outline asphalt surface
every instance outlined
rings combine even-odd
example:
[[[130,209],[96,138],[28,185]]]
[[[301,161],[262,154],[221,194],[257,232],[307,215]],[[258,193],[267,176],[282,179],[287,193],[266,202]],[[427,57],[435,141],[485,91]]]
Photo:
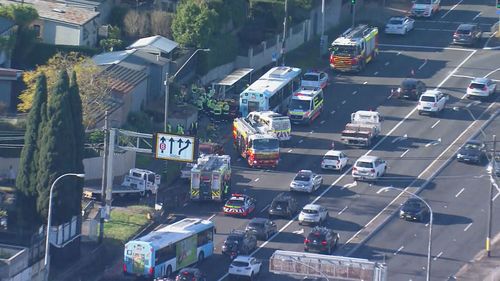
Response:
[[[445,150],[458,148],[461,144],[455,140],[465,132],[477,130],[468,111],[451,109],[455,107],[464,108],[471,101],[462,99],[471,76],[487,76],[500,81],[500,72],[491,72],[500,66],[499,55],[493,50],[451,46],[452,33],[461,22],[477,21],[487,31],[496,18],[491,1],[466,0],[462,1],[443,1],[442,11],[431,20],[417,19],[416,28],[406,36],[380,36],[380,55],[360,74],[340,74],[329,72],[331,82],[325,93],[325,110],[311,126],[293,126],[293,139],[287,147],[283,147],[280,165],[276,170],[249,169],[233,152],[233,192],[243,192],[257,199],[256,217],[266,217],[269,204],[278,193],[288,191],[290,181],[299,169],[310,169],[324,176],[324,185],[314,194],[293,194],[302,206],[314,200],[328,208],[330,216],[327,226],[340,233],[340,247],[335,254],[346,254],[346,243],[375,217],[399,194],[395,191],[379,192],[386,186],[401,188],[420,181],[419,176],[434,164],[443,162],[447,159],[437,159]],[[473,178],[484,174],[484,168],[452,162],[420,194],[430,200],[436,214],[433,257],[437,257],[433,264],[433,280],[441,280],[452,275],[482,247],[485,227],[484,203],[487,181],[485,177]],[[336,146],[350,157],[350,165],[363,154],[377,155],[388,161],[388,173],[376,183],[354,182],[348,169],[345,173],[325,172],[320,169],[321,156],[329,149],[332,140],[339,140],[339,134],[349,120],[351,112],[370,109],[379,111],[384,118],[381,137],[371,150]],[[425,275],[426,228],[424,224],[406,222],[392,219],[365,244],[361,245],[353,256],[380,260],[385,252],[391,280],[421,280]],[[223,280],[230,261],[220,254],[221,245],[231,229],[243,229],[250,220],[224,216],[221,211],[221,204],[187,203],[183,216],[210,218],[218,226],[215,238],[216,254],[205,261],[201,268],[208,276],[208,280]],[[429,88],[439,88],[451,96],[446,109],[440,116],[419,116],[415,111],[415,102],[390,98],[390,89],[398,86],[403,78],[410,76],[413,71],[415,78],[423,80]],[[259,242],[259,250],[254,254],[265,262],[260,280],[289,280],[289,277],[277,276],[267,272],[267,261],[276,248],[303,252],[303,240],[311,228],[286,219],[275,219],[280,232],[267,242]],[[477,118],[488,119],[490,113],[481,114],[498,106],[489,101],[470,106],[470,111]],[[498,131],[498,120],[486,128],[486,132]],[[489,33],[485,33],[482,44],[486,43]],[[454,196],[463,188],[460,196]],[[317,68],[326,68],[326,63]],[[494,233],[499,232],[496,224]]]

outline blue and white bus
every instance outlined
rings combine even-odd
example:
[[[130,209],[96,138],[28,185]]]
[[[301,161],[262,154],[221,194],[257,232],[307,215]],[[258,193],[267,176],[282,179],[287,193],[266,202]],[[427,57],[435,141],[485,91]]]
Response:
[[[300,86],[300,79],[301,69],[292,67],[282,66],[272,68],[240,94],[240,112],[243,117],[247,116],[249,112],[256,111],[265,111],[269,110],[286,115],[290,98],[294,91],[298,90]]]
[[[140,277],[144,277],[152,279],[169,276],[174,272],[193,264],[202,262],[205,258],[211,256],[214,250],[214,244],[213,240],[214,232],[214,224],[212,221],[195,218],[187,218],[180,221],[162,228],[155,230],[144,236],[126,243],[124,251],[123,270],[125,274]]]

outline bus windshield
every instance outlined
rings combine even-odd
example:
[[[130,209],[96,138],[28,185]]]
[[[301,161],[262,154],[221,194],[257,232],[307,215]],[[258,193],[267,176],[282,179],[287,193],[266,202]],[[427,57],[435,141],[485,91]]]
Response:
[[[279,147],[279,140],[275,139],[257,139],[253,141],[253,148],[259,150],[263,150],[278,149]]]
[[[292,99],[289,108],[291,110],[301,110],[306,111],[310,109],[310,101],[306,100],[302,100]]]
[[[335,45],[334,45],[332,49],[332,53],[333,55],[348,56],[353,56],[358,55],[357,49],[356,46]]]

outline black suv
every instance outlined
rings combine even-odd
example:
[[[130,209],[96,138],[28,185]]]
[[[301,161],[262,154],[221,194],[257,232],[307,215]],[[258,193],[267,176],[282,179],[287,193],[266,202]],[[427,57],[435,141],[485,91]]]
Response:
[[[419,100],[420,96],[426,91],[426,87],[425,83],[419,80],[411,78],[407,78],[402,81],[402,82],[400,86],[397,90],[395,94],[396,94],[398,98],[406,98],[414,100]]]
[[[255,234],[251,232],[247,231],[237,230],[233,230],[227,237],[224,242],[222,246],[222,253],[229,256],[233,258],[240,254],[249,254],[256,249],[257,245],[257,239]]]
[[[323,254],[331,254],[336,247],[338,243],[339,239],[339,234],[328,228],[324,227],[314,227],[311,231],[307,237],[304,241],[304,250],[307,252],[317,252]]]
[[[277,226],[274,222],[269,219],[265,218],[253,218],[247,225],[245,230],[250,232],[257,236],[260,239],[266,240],[277,232]]]
[[[480,41],[482,36],[482,32],[480,28],[477,24],[461,24],[457,29],[453,35],[453,44],[469,45],[472,46],[478,44]]]
[[[274,198],[269,207],[268,212],[270,218],[275,217],[285,217],[290,219],[294,217],[295,214],[299,211],[299,207],[297,201],[290,195],[285,193],[281,193],[276,197]]]
[[[480,164],[487,158],[486,153],[486,146],[482,141],[478,140],[469,140],[460,148],[457,154],[457,160],[460,162],[464,162]]]
[[[426,220],[429,214],[428,210],[426,206],[421,200],[414,198],[410,198],[405,202],[400,211],[400,218],[402,219],[423,222]]]

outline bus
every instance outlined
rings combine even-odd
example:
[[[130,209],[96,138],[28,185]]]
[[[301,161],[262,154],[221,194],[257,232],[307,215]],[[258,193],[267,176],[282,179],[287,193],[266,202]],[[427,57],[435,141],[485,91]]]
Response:
[[[301,69],[292,67],[282,66],[272,68],[240,94],[240,112],[242,117],[246,117],[250,111],[265,111],[269,110],[286,115],[287,109],[292,93],[300,88],[300,79]]]
[[[124,249],[123,272],[127,275],[131,275],[142,278],[154,279],[172,275],[172,273],[181,269],[197,263],[201,263],[205,258],[211,256],[214,251],[214,242],[213,242],[215,227],[212,221],[195,218],[187,218],[162,228],[155,230],[144,236],[126,243]]]

